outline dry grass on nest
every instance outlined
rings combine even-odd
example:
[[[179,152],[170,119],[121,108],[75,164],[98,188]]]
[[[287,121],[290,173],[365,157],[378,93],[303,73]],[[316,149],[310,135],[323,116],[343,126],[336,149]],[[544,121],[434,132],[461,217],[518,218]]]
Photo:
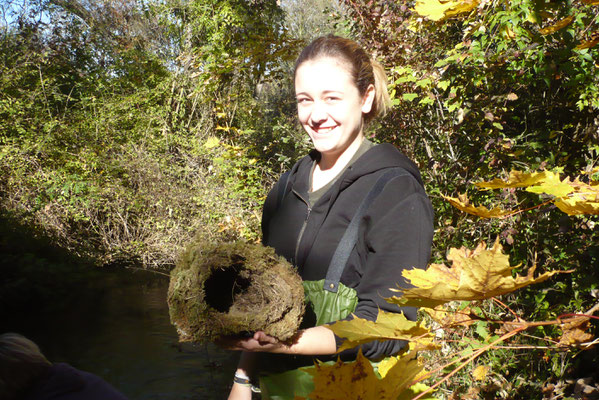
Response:
[[[171,279],[168,293],[168,302],[171,321],[176,327],[181,341],[195,341],[214,340],[224,336],[236,335],[260,330],[280,340],[286,340],[293,336],[299,327],[304,311],[304,293],[301,279],[292,266],[283,258],[275,254],[274,250],[259,244],[253,244],[240,241],[227,243],[215,243],[199,238],[190,244],[171,274]]]

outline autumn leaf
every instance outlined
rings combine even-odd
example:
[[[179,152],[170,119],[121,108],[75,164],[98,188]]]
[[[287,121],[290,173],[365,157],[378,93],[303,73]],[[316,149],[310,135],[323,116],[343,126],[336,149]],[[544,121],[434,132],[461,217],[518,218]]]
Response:
[[[592,184],[587,184],[578,180],[578,177],[574,182],[570,182],[570,186],[574,189],[567,197],[563,197],[556,201],[555,204],[559,209],[569,215],[580,215],[584,214],[593,215],[599,215],[599,184],[593,182]]]
[[[350,399],[373,400],[397,400],[403,392],[408,391],[411,384],[422,369],[417,360],[416,355],[411,353],[399,358],[393,366],[388,369],[384,378],[378,378],[370,362],[359,352],[357,358],[354,362],[344,363],[339,360],[335,364],[331,365],[317,363],[315,367],[306,370],[314,376],[314,390],[308,397],[312,400],[327,400]]]
[[[585,318],[583,321],[575,325],[569,324],[565,324],[562,327],[562,335],[558,344],[558,347],[562,347],[577,346],[588,342],[592,340],[594,336],[586,331],[588,328],[588,323],[589,319]]]
[[[539,31],[542,35],[546,35],[557,32],[558,31],[564,28],[570,24],[573,20],[574,18],[573,16],[569,16],[559,21],[552,25],[545,28],[539,30]]]
[[[337,336],[345,339],[338,351],[349,349],[374,340],[406,340],[416,342],[422,346],[428,348],[436,348],[431,342],[431,335],[427,328],[421,327],[419,323],[409,320],[401,313],[386,312],[380,309],[376,322],[355,317],[351,320],[342,320],[326,326],[334,332]]]
[[[551,182],[559,179],[559,174],[549,171],[545,171],[528,173],[519,171],[511,171],[507,180],[497,178],[491,181],[477,183],[476,186],[480,188],[487,189],[514,188],[519,188],[533,186],[545,182]]]
[[[567,176],[563,181],[559,179],[559,175],[554,173],[550,173],[545,180],[535,185],[526,188],[526,192],[527,191],[538,194],[544,193],[558,198],[566,196],[576,190],[570,182]]]
[[[482,366],[482,365],[475,368],[472,373],[473,378],[478,381],[483,381],[486,377],[490,368],[487,366]]]
[[[447,310],[442,306],[438,306],[432,309],[430,308],[422,308],[421,310],[425,312],[436,322],[443,327],[460,326],[468,326],[473,325],[474,321],[470,315],[471,308],[467,307],[462,310],[458,310],[454,311]]]
[[[403,275],[414,287],[412,288],[396,289],[403,294],[386,300],[405,306],[415,306],[433,308],[441,304],[455,300],[480,300],[508,293],[531,284],[542,282],[555,274],[566,271],[555,271],[547,272],[535,278],[534,276],[535,266],[530,268],[527,275],[512,277],[512,270],[515,268],[510,266],[508,256],[503,253],[501,245],[497,239],[492,249],[487,249],[485,244],[481,243],[476,249],[470,250],[463,247],[459,249],[451,248],[447,259],[452,262],[452,266],[448,267],[442,264],[431,264],[427,270],[419,269],[404,270]]]
[[[580,200],[576,197],[560,200],[555,202],[555,204],[560,210],[569,215],[599,215],[599,201],[594,201]]]
[[[529,173],[525,173],[517,171],[511,171],[507,180],[497,179],[487,182],[481,182],[476,184],[477,187],[484,189],[513,188],[520,188],[525,187],[527,191],[538,194],[546,194],[555,197],[554,204],[562,211],[570,215],[579,215],[584,214],[599,215],[599,185],[593,181],[589,184],[582,182],[577,178],[571,182],[569,176],[562,180],[557,172],[546,171]],[[475,213],[477,209],[471,206],[469,208],[467,202],[462,201],[463,205],[455,201],[451,203],[456,207],[466,212]]]
[[[592,340],[594,336],[586,331],[589,327],[589,321],[591,317],[599,308],[599,304],[597,304],[583,314],[579,315],[574,318],[569,319],[561,324],[560,327],[562,331],[562,335],[558,344],[559,347],[579,346]]]
[[[476,206],[472,205],[466,195],[467,194],[459,194],[458,198],[454,198],[442,195],[445,200],[449,201],[451,205],[457,208],[462,211],[466,212],[470,214],[478,216],[482,218],[501,218],[513,214],[513,212],[505,210],[498,208],[494,208],[490,210],[483,206]]]
[[[434,21],[439,21],[448,18],[452,16],[471,11],[473,9],[479,4],[479,0],[449,0],[445,1],[441,0],[417,0],[414,10],[420,15]]]
[[[575,47],[578,50],[586,49],[591,48],[599,44],[599,37],[598,37],[591,40],[581,42],[580,44]],[[598,3],[599,5],[599,0]]]

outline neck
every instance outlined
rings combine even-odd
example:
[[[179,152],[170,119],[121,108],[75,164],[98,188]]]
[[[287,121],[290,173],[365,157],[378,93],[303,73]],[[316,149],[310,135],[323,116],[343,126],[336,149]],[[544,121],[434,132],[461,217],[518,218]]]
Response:
[[[363,134],[359,134],[353,142],[340,154],[321,154],[321,158],[315,168],[312,177],[312,190],[317,190],[327,184],[338,175],[339,172],[345,168],[359,148],[364,139]]]

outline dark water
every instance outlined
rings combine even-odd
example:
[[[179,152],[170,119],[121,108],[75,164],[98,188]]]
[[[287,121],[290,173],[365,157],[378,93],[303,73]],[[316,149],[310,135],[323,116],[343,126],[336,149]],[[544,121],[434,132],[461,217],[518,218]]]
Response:
[[[32,312],[14,316],[10,322],[4,321],[3,331],[18,332],[37,342],[43,353],[53,362],[66,362],[80,369],[94,373],[102,377],[132,399],[226,399],[239,354],[220,349],[210,344],[179,344],[174,327],[170,324],[166,299],[168,277],[147,271],[113,269],[94,272],[87,295],[74,296],[68,300],[69,304],[60,304],[61,298],[53,299],[59,306],[45,307],[43,313]]]

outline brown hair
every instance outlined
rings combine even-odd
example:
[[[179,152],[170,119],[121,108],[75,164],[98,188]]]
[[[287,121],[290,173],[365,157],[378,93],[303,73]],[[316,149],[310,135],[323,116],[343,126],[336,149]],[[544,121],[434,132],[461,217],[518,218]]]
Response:
[[[375,96],[371,111],[364,115],[365,122],[370,122],[374,117],[385,114],[390,104],[390,100],[387,88],[387,78],[383,66],[367,54],[355,41],[337,36],[333,35],[327,35],[316,39],[306,47],[302,51],[296,61],[294,72],[294,79],[298,68],[304,62],[320,58],[327,57],[337,59],[343,62],[347,65],[361,96],[365,94],[368,87],[372,84],[375,89]]]
[[[8,400],[17,399],[37,380],[47,371],[51,364],[41,352],[39,348],[35,343],[21,335],[16,333],[5,333],[0,336],[0,398]]]

